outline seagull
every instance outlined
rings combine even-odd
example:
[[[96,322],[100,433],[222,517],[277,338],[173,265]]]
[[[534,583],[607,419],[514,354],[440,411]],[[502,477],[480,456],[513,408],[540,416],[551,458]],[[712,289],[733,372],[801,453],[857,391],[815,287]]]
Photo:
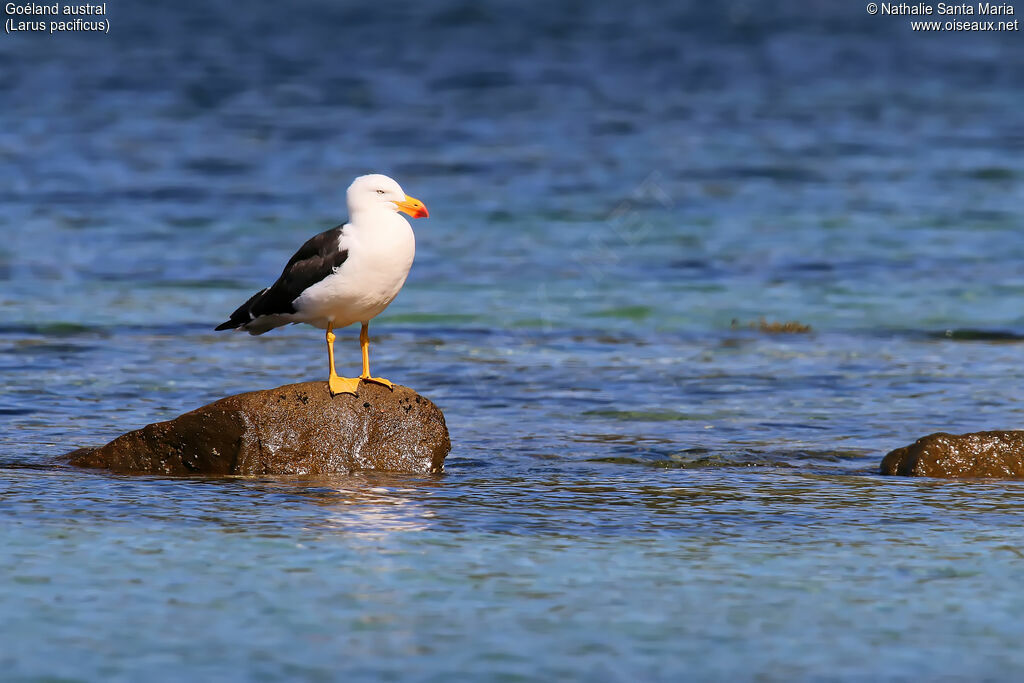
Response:
[[[325,330],[329,364],[328,388],[332,396],[345,393],[355,394],[361,380],[393,388],[392,381],[370,375],[368,351],[369,342],[368,323],[392,302],[403,286],[414,258],[415,240],[411,225],[399,212],[414,218],[427,218],[430,213],[421,201],[407,195],[396,181],[386,175],[373,174],[357,177],[346,191],[350,222],[313,236],[291,257],[277,281],[255,294],[233,312],[216,330],[238,329],[257,335],[287,324],[306,323]],[[361,322],[362,374],[356,378],[339,377],[336,372],[333,351],[335,338],[334,329],[348,326]]]

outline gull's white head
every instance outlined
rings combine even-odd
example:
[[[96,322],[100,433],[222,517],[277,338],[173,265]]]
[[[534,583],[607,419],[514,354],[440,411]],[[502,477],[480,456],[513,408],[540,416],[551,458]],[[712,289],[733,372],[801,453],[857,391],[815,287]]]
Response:
[[[401,211],[413,218],[429,217],[429,213],[421,201],[405,194],[400,185],[390,177],[380,174],[370,174],[356,178],[347,190],[347,200],[350,216],[358,213],[383,210],[396,212]]]

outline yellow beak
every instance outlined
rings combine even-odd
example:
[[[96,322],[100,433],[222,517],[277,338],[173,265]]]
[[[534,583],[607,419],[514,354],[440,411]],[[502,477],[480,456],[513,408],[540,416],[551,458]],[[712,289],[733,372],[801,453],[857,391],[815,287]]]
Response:
[[[413,218],[422,218],[429,217],[429,213],[426,207],[421,201],[406,194],[405,200],[394,202],[400,211],[404,212]]]

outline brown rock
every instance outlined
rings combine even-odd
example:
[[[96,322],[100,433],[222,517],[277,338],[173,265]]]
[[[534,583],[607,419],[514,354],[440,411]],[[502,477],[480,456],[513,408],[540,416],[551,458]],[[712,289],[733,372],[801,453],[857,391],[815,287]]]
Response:
[[[378,384],[360,383],[358,395],[330,396],[325,381],[294,384],[230,396],[166,422],[155,423],[128,433],[99,448],[78,450],[66,456],[71,465],[106,469],[120,473],[244,475],[288,474],[321,474],[367,470],[419,473],[440,472],[451,445],[443,414],[432,402],[406,387],[395,385],[393,392]]]
[[[879,468],[882,475],[920,476],[952,479],[961,478],[981,478],[1024,479],[1024,431],[989,431],[958,435],[943,433],[936,433],[918,439],[915,443],[892,451],[885,456]]]

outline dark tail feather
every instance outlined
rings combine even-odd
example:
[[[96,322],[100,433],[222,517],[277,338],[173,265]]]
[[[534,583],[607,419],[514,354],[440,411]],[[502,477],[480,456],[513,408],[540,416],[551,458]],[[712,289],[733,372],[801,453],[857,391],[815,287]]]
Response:
[[[235,329],[252,321],[251,310],[253,306],[268,289],[263,289],[252,296],[232,313],[229,319],[216,327],[214,331],[219,331],[231,329]]]

